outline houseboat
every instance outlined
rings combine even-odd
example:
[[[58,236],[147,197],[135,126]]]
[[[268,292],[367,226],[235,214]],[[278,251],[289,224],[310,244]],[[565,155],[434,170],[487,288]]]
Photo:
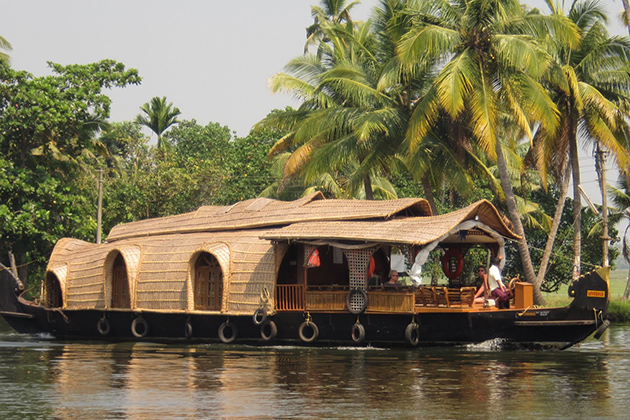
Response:
[[[15,330],[22,333],[49,333],[62,340],[160,341],[214,342],[280,345],[287,344],[347,346],[432,346],[469,344],[493,340],[508,345],[564,349],[606,329],[609,294],[608,272],[604,268],[580,277],[568,288],[573,301],[566,307],[543,308],[533,305],[532,284],[512,280],[513,298],[508,309],[499,309],[488,300],[476,299],[473,274],[480,261],[505,254],[506,241],[519,239],[506,220],[489,201],[482,200],[460,210],[441,215],[433,215],[427,200],[415,198],[375,201],[325,199],[319,192],[289,203],[261,197],[226,206],[203,206],[192,213],[115,225],[102,245],[64,237],[56,244],[48,264],[39,300],[24,300],[20,281],[5,270],[0,275],[0,313]],[[390,288],[386,283],[391,270],[397,271],[404,280]]]

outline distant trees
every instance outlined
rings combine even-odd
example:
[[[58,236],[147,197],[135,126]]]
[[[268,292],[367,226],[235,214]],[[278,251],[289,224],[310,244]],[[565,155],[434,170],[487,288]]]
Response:
[[[126,70],[123,64],[110,60],[84,65],[61,65],[49,63],[54,73],[49,76],[35,77],[26,72],[11,69],[6,62],[0,60],[0,254],[4,258],[11,251],[21,267],[21,275],[26,279],[26,262],[36,261],[47,255],[55,241],[64,235],[92,240],[95,230],[95,211],[90,199],[94,190],[94,183],[90,181],[89,163],[96,163],[96,155],[102,152],[101,144],[95,138],[96,130],[103,127],[109,115],[110,99],[102,93],[103,89],[138,84],[141,80],[135,69]]]

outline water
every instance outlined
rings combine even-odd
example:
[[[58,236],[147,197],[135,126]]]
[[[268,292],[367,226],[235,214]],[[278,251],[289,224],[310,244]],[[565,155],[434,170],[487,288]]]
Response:
[[[108,344],[96,342],[58,342],[45,337],[31,337],[15,334],[2,322],[0,326],[0,411],[2,419],[52,418],[57,419],[340,419],[626,419],[630,408],[630,325],[612,325],[600,341],[590,340],[577,347],[561,352],[497,351],[493,343],[470,347],[410,350],[327,348],[264,348],[217,345]]]

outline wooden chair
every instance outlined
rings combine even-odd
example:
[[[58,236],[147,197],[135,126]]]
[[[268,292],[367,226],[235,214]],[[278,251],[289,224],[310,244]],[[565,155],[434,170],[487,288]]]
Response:
[[[436,302],[438,306],[446,306],[446,307],[450,306],[448,296],[448,289],[445,287],[441,287],[435,286],[437,287],[433,287],[433,288],[435,295]]]
[[[447,288],[447,294],[449,305],[450,306],[461,306],[462,304],[461,289],[459,288]]]
[[[461,295],[460,301],[462,306],[465,306],[472,307],[472,306],[474,302],[474,297],[476,293],[477,289],[474,287],[462,287],[460,290],[460,297]]]
[[[416,295],[416,305],[427,306],[435,306],[436,304],[435,294],[432,288],[426,287],[421,287],[417,290]]]

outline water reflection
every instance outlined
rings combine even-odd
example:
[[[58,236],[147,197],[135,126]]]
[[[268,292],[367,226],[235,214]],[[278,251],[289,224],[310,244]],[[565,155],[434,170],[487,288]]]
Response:
[[[625,408],[630,401],[629,373],[630,326],[613,326],[604,341],[588,342],[581,347],[563,352],[492,351],[484,347],[415,350],[354,349],[264,348],[213,346],[184,346],[149,344],[60,343],[47,340],[29,339],[0,331],[0,380],[3,385],[0,401],[3,418],[119,418],[124,419],[185,418],[222,418],[226,419],[261,418],[371,418],[390,419],[413,418],[589,418],[625,418]]]

